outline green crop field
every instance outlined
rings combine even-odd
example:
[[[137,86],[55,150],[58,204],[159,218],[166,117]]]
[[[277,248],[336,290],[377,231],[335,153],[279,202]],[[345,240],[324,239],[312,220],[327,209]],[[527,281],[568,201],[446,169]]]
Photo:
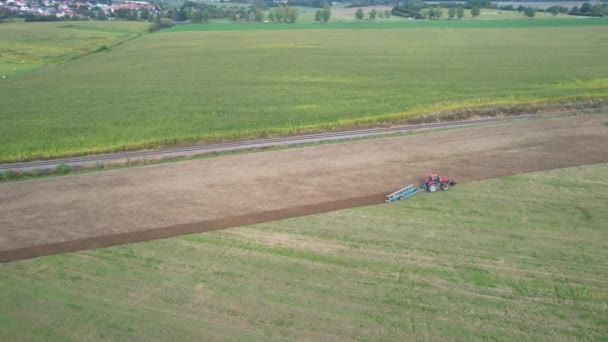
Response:
[[[63,22],[41,23],[6,23],[0,24],[0,76],[15,76],[32,71],[40,67],[58,64],[94,51],[102,46],[111,46],[134,36],[146,30],[149,24],[136,22]]]
[[[607,164],[603,164],[506,177],[459,185],[448,192],[422,193],[402,202],[353,209],[215,232],[0,264],[0,336],[4,340],[235,340],[303,339],[312,340],[534,340],[605,340],[608,336],[608,257]]]
[[[570,99],[579,100],[608,97],[608,38],[608,20],[564,20],[479,21],[437,21],[369,23],[348,23],[316,26],[325,29],[311,30],[313,24],[289,25],[186,25],[156,34],[146,35],[117,46],[56,66],[0,80],[0,121],[0,162],[160,146],[300,132],[313,129],[332,129],[382,121],[397,121],[417,114],[483,106],[522,104]],[[77,29],[71,31],[95,35],[100,31]],[[274,27],[280,30],[260,30]]]

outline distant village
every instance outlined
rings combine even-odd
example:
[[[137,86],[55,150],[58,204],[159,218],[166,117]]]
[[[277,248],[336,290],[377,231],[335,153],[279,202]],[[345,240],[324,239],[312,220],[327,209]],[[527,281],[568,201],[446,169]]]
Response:
[[[235,2],[233,6],[216,6],[221,2],[230,2],[230,0],[211,0],[185,1],[181,7],[165,9],[159,4],[145,1],[128,1],[114,2],[110,0],[77,1],[71,0],[0,0],[0,21],[8,21],[14,18],[23,18],[26,22],[43,21],[82,20],[129,20],[154,21],[157,26],[151,27],[150,30],[154,30],[164,27],[170,27],[173,23],[194,22],[207,22],[211,19],[229,19],[233,21],[245,20],[250,21],[262,21],[264,16],[261,8],[275,7],[281,4],[286,4],[289,0],[259,0],[260,4],[244,7],[242,2]],[[312,0],[311,4],[320,3],[320,0]],[[255,0],[248,0],[253,4]]]
[[[326,2],[322,0],[242,0],[251,4],[249,8],[235,6],[229,7],[215,5],[220,2],[236,2],[236,0],[199,0],[195,2],[186,0],[180,8],[163,9],[161,5],[146,1],[128,1],[114,2],[110,0],[77,1],[71,0],[0,0],[0,22],[9,20],[13,18],[22,18],[26,21],[93,20],[130,20],[153,21],[158,17],[169,18],[171,23],[188,21],[197,22],[207,22],[211,19],[229,19],[233,21],[245,20],[254,21],[263,21],[264,17],[263,10],[281,5],[296,6],[306,6],[322,8]],[[608,2],[586,2],[572,8],[561,6],[562,2],[545,9],[521,6],[515,7],[516,2],[500,6],[490,0],[469,0],[465,2],[424,2],[416,0],[410,0],[402,2],[398,2],[392,10],[392,15],[418,19],[440,19],[429,14],[436,13],[433,9],[442,6],[448,8],[461,4],[467,9],[478,8],[493,8],[512,11],[525,12],[528,17],[534,17],[534,12],[547,12],[554,15],[563,14],[598,17],[608,16]],[[361,6],[373,4],[378,0],[361,0]],[[422,9],[427,9],[427,13],[422,13]],[[565,1],[565,5],[573,3]]]
[[[91,19],[104,20],[122,19],[131,20],[146,20],[150,19],[158,12],[163,11],[160,7],[145,1],[132,1],[114,2],[108,1],[104,2],[63,0],[0,0],[0,19],[15,17],[23,17],[27,21],[82,20],[87,20]]]

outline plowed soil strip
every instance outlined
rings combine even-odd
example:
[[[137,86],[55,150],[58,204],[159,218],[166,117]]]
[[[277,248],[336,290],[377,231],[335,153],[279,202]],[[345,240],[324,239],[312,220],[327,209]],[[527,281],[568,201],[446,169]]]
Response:
[[[303,148],[189,161],[23,182],[0,184],[0,261],[6,261],[213,230],[378,203],[382,202],[384,195],[408,184],[419,184],[422,177],[429,172],[436,172],[454,179],[459,183],[514,174],[588,164],[608,162],[608,115],[597,114],[553,119],[525,121],[491,126],[458,129],[406,136]]]
[[[58,243],[54,243],[4,251],[0,251],[0,262],[7,262],[43,256],[111,246],[164,238],[223,229],[296,217],[321,213],[343,209],[384,203],[385,193],[361,197],[303,206],[269,211],[265,212],[223,218],[187,224],[181,224],[173,226],[148,230],[102,236]]]

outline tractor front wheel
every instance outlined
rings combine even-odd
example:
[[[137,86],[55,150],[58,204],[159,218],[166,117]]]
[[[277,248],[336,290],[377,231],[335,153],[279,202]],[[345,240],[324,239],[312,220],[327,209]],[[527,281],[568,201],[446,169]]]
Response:
[[[437,190],[437,186],[436,184],[432,184],[428,186],[428,191],[431,192],[435,192]]]
[[[446,191],[447,190],[449,189],[450,185],[449,183],[443,183],[441,186],[442,190]]]

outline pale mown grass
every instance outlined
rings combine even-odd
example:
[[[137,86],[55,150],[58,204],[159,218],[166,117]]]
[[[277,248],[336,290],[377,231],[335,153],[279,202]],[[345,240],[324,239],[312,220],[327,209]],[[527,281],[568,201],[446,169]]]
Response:
[[[91,22],[65,22],[31,23],[18,22],[12,23],[4,23],[0,25],[0,76],[12,77],[30,71],[36,67],[54,65],[90,53],[103,46],[111,46],[121,41],[140,33],[144,32],[149,24],[136,22],[105,22],[93,21]]]
[[[395,121],[418,114],[470,107],[557,101],[564,98],[579,100],[608,96],[608,67],[599,61],[608,60],[608,25],[551,27],[527,27],[519,22],[516,27],[468,28],[443,28],[359,30],[205,31],[172,32],[148,35],[74,61],[23,76],[0,81],[0,121],[7,123],[0,126],[0,162],[208,141],[291,133],[322,128],[348,127],[361,122]],[[579,25],[582,21],[550,20],[545,22],[564,22]],[[90,33],[94,30],[73,30]]]
[[[608,257],[607,164],[603,164],[507,177],[459,185],[448,192],[419,194],[403,202],[341,211],[221,231],[15,262],[0,265],[0,336],[5,340],[244,340],[277,340],[292,339],[333,340],[352,339],[373,341],[422,339],[435,340],[604,340],[608,335],[608,267]]]

